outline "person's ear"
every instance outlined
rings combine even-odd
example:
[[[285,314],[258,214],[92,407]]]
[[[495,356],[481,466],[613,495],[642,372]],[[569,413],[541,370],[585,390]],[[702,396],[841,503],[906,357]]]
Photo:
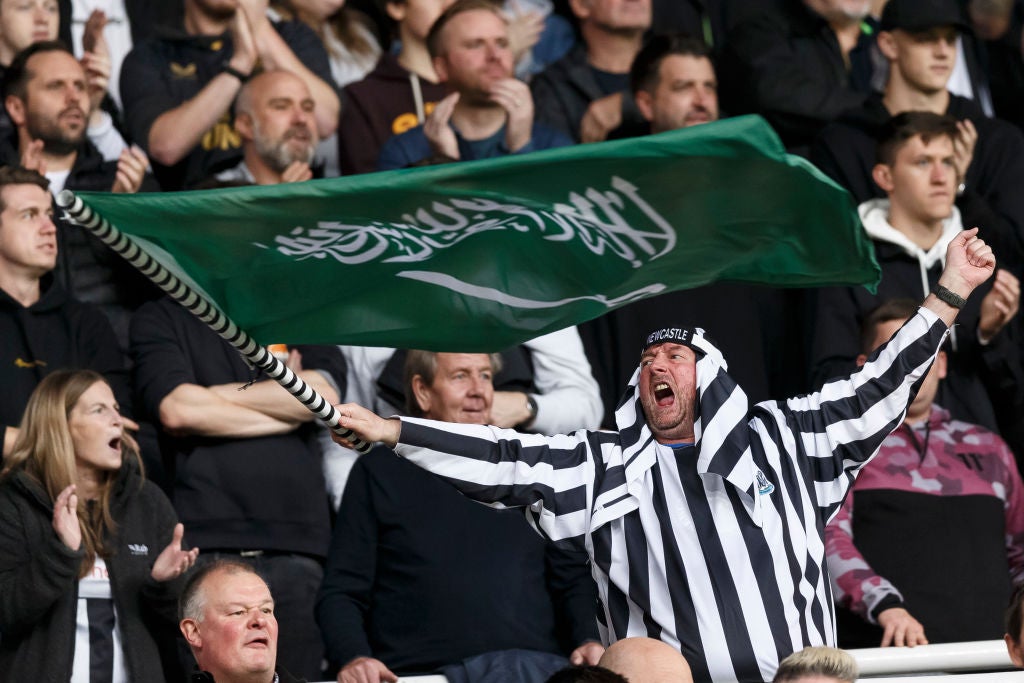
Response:
[[[202,648],[202,641],[198,622],[192,619],[182,619],[179,625],[179,628],[190,647],[195,648]]]
[[[872,178],[881,189],[887,193],[891,193],[894,189],[894,185],[892,177],[892,170],[890,166],[882,163],[877,163],[872,170]]]
[[[244,113],[236,113],[234,121],[234,128],[244,140],[253,140],[254,136],[253,123],[251,114],[242,112]]]
[[[590,0],[569,0],[569,5],[572,12],[579,20],[583,20],[589,17],[591,8],[591,4]]]
[[[449,79],[449,72],[447,62],[444,55],[440,55],[432,59],[432,64],[440,82],[447,82]]]
[[[1008,652],[1013,663],[1017,668],[1024,668],[1024,652],[1022,652],[1022,648],[1009,634],[1005,634],[1004,637]]]
[[[414,397],[419,408],[422,414],[428,414],[431,406],[432,393],[430,388],[424,381],[422,376],[417,374],[413,376],[411,384]]]
[[[23,126],[26,120],[25,109],[25,104],[22,99],[10,93],[5,99],[5,106],[13,123],[17,126]]]
[[[894,62],[897,58],[899,54],[899,47],[892,32],[886,31],[881,31],[877,34],[876,43],[883,56],[890,62]]]
[[[651,93],[643,89],[634,92],[634,100],[641,114],[646,121],[652,122],[654,117],[653,106],[653,97]]]
[[[385,11],[390,18],[397,23],[401,23],[404,19],[407,13],[407,2],[390,2],[390,1],[385,4]]]

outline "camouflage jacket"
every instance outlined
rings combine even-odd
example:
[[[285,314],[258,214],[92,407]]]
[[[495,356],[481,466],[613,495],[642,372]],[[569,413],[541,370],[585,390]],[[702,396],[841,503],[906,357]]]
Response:
[[[969,594],[993,583],[985,573],[998,575],[991,602],[1005,607],[1007,596],[999,597],[1008,583],[1024,583],[1024,487],[1011,451],[998,435],[978,426],[950,419],[948,411],[934,405],[929,419],[913,426],[904,423],[885,439],[876,458],[863,468],[848,498],[826,529],[827,562],[837,602],[874,624],[880,610],[903,605],[924,624],[931,641],[931,628],[918,613],[929,607],[912,605],[907,593],[921,591],[922,585],[941,591],[944,599],[955,593]],[[969,583],[958,585],[952,565],[961,565]],[[936,591],[931,589],[920,602],[936,604]]]

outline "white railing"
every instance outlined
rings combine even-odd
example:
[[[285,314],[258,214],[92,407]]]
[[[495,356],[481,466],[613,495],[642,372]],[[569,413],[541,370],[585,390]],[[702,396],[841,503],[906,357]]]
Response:
[[[847,650],[857,661],[862,676],[932,672],[987,671],[1013,667],[1004,642],[1000,640],[993,640],[917,646],[913,648],[896,647]]]
[[[975,674],[943,675],[939,674],[935,675],[923,674],[895,677],[871,677],[858,679],[858,683],[1024,683],[1024,671],[1018,672],[1006,672]]]
[[[1000,640],[993,640],[918,646],[913,648],[887,648],[853,649],[847,651],[857,660],[862,680],[866,683],[923,683],[923,677],[927,678],[929,683],[1024,683],[1024,671],[949,675],[964,671],[989,671],[1011,668],[1012,664],[1004,642]],[[405,677],[399,678],[399,683],[447,683],[447,678],[438,675]]]

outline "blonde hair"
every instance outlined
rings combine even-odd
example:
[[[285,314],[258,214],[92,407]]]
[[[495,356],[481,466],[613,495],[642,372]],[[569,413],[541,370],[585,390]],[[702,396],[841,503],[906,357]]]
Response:
[[[788,656],[782,660],[772,683],[787,683],[791,681],[798,681],[804,676],[822,676],[831,677],[842,683],[855,683],[859,675],[856,660],[845,651],[830,647],[817,646],[805,648]]]
[[[91,370],[58,370],[44,378],[29,398],[12,452],[6,459],[0,478],[5,479],[20,471],[38,483],[46,492],[51,502],[68,486],[76,482],[77,476],[74,447],[68,422],[69,415],[83,394],[98,382],[106,382],[102,375]],[[118,472],[104,472],[97,506],[91,504],[80,496],[77,510],[85,553],[79,572],[80,578],[86,575],[93,565],[97,556],[108,558],[113,550],[106,544],[117,529],[111,514],[110,500]],[[121,444],[123,456],[132,458],[142,472],[140,458],[122,433]]]

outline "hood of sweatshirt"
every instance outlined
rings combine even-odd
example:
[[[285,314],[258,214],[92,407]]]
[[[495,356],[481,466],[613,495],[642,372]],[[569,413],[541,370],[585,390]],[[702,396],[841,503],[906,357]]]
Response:
[[[36,313],[52,311],[62,306],[68,299],[68,293],[55,278],[52,272],[44,275],[40,281],[41,298],[27,308]],[[22,304],[9,295],[6,291],[0,289],[0,309],[15,311],[21,310],[25,308]]]
[[[928,279],[928,271],[937,264],[943,267],[947,246],[963,228],[959,211],[954,205],[952,214],[943,221],[941,236],[930,249],[924,249],[916,244],[903,233],[895,228],[888,222],[889,206],[889,199],[871,199],[859,205],[858,212],[867,233],[872,239],[899,247],[910,257],[918,262],[921,274],[922,298],[928,295],[931,289]]]

